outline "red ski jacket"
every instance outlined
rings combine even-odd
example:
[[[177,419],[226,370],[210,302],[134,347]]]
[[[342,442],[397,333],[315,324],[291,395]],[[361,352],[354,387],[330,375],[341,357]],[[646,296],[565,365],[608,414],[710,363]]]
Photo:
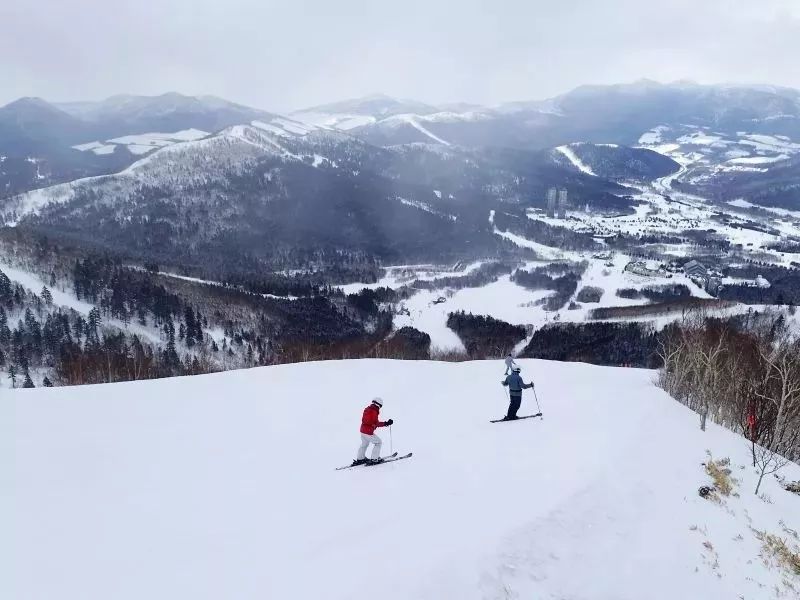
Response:
[[[360,431],[362,434],[373,435],[376,428],[386,426],[386,423],[379,420],[379,408],[372,404],[364,409]]]

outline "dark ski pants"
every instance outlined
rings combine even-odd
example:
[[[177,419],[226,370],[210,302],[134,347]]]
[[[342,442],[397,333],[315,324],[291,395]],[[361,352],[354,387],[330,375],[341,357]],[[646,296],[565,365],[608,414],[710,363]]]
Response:
[[[521,405],[521,401],[522,399],[521,395],[517,396],[512,394],[510,397],[510,402],[506,419],[512,419],[517,418],[517,413]]]

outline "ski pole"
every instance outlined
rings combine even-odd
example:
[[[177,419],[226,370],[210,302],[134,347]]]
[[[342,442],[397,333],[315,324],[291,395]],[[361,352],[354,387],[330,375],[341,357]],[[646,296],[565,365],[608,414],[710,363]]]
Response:
[[[533,389],[535,399],[537,406],[537,412],[539,412],[540,416],[540,417],[543,421],[543,415],[539,404],[538,397],[536,393],[535,386]]]
[[[393,454],[393,442],[392,429],[392,425],[389,426],[390,436],[390,454]]]

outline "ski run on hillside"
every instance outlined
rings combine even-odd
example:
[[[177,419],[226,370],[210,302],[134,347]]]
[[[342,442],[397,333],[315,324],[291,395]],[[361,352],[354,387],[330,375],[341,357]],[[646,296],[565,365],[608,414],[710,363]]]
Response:
[[[340,600],[373,596],[386,600],[433,599],[481,600],[506,598],[596,600],[757,599],[797,597],[800,581],[769,544],[777,538],[796,550],[800,499],[768,476],[758,498],[746,440],[712,424],[702,433],[696,415],[655,387],[653,371],[520,360],[524,381],[533,381],[545,418],[495,425],[488,420],[502,417],[508,403],[501,361],[450,363],[362,360],[296,364],[193,377],[98,386],[6,391],[0,407],[0,597],[11,600],[156,600],[242,598]],[[392,432],[380,428],[385,454],[414,452],[414,458],[370,468],[334,470],[356,457],[362,409],[376,393],[384,398],[380,419],[393,418]],[[698,488],[715,485],[704,466],[713,460],[731,469],[732,493],[700,497]],[[534,397],[525,390],[520,415],[536,413]],[[800,479],[800,468],[790,464],[782,473],[788,480]]]

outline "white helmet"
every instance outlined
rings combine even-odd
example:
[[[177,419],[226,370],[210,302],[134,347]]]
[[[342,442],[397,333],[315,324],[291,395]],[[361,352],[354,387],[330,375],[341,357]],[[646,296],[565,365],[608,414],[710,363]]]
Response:
[[[372,404],[374,404],[382,408],[382,407],[384,403],[383,399],[379,397],[375,397],[372,401]]]

